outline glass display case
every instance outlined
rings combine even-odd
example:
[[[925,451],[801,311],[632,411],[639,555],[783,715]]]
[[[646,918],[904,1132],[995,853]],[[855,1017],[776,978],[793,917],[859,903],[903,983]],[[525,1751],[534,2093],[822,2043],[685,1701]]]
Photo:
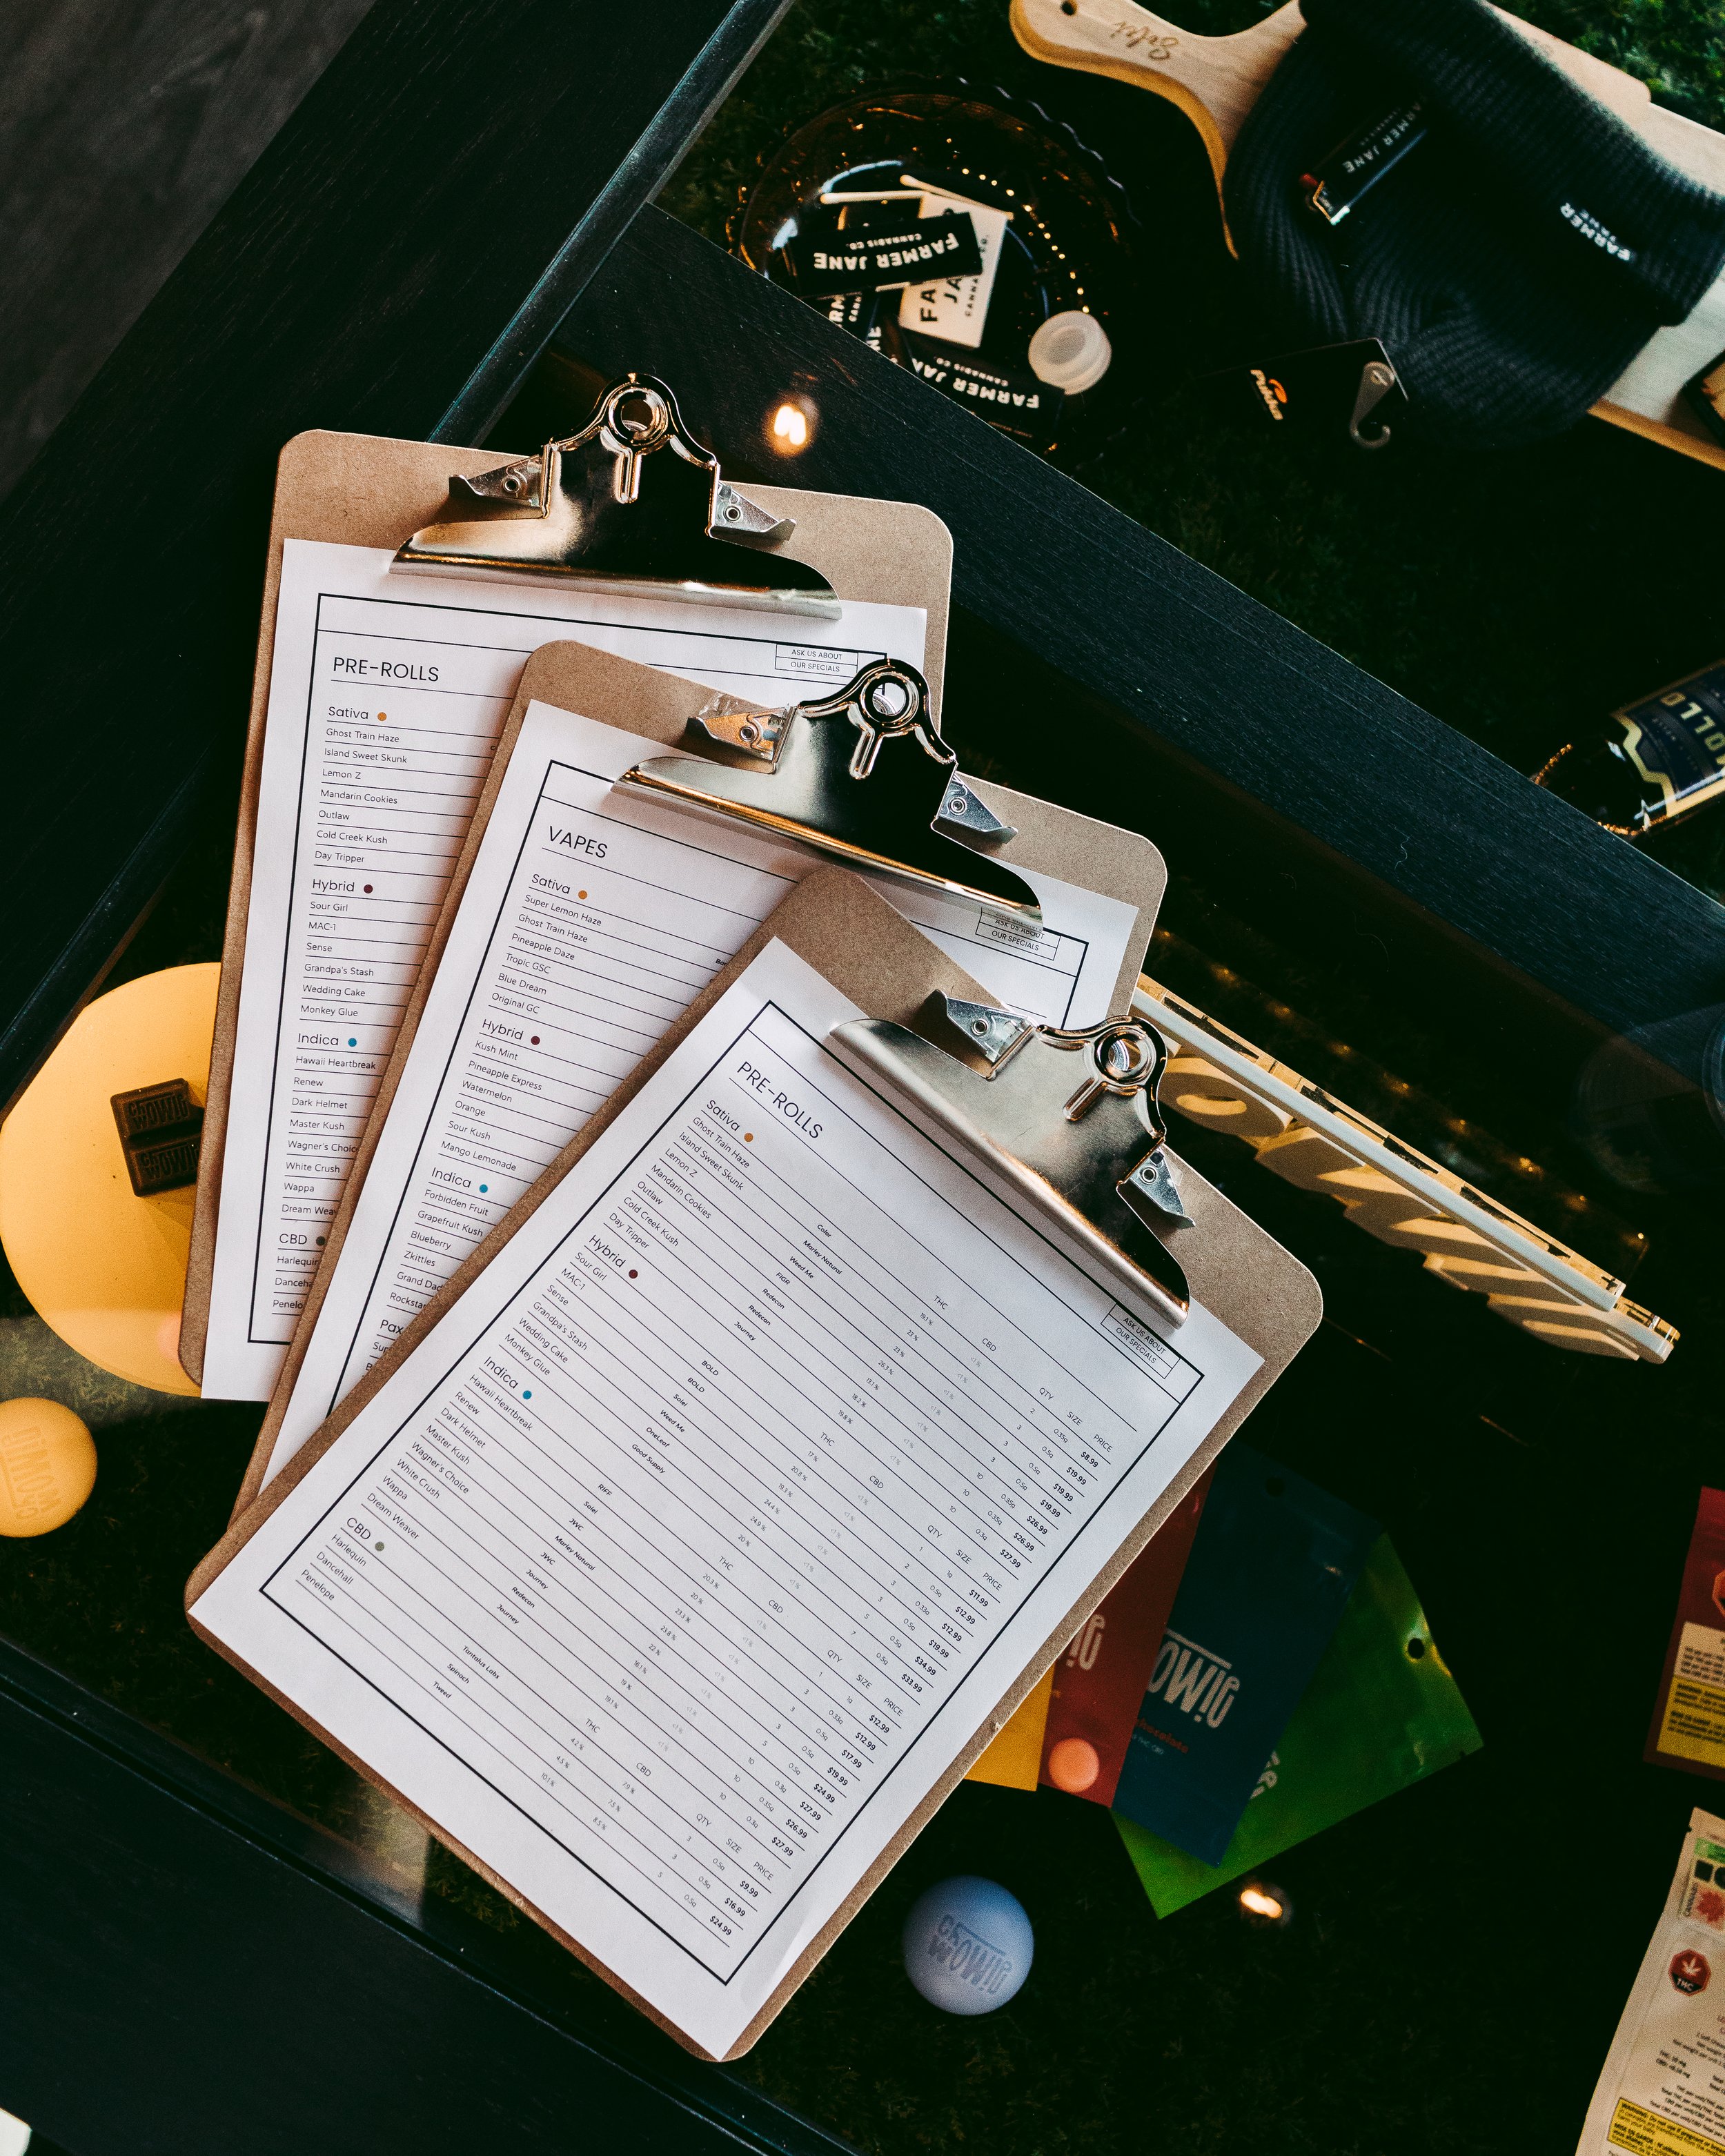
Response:
[[[498,2147],[553,2145],[559,2108],[529,2076],[556,2066],[564,2119],[591,2102],[656,2144],[1040,2153],[1172,2139],[1193,2150],[1566,2148],[1579,2122],[1701,1782],[1640,1761],[1697,1486],[1720,1480],[1721,1293],[1709,1255],[1721,1168],[1713,1004],[1725,1000],[1725,810],[1629,852],[1522,776],[1620,704],[1721,655],[1725,612],[1707,534],[1721,473],[1595,421],[1531,449],[1468,461],[1405,442],[1362,456],[1339,428],[1284,435],[1218,402],[1200,378],[1251,357],[1253,326],[1200,139],[1181,112],[1127,85],[1044,67],[1014,45],[1001,0],[927,12],[800,5],[785,16],[725,101],[689,100],[682,162],[512,357],[448,388],[468,433],[516,451],[583,424],[597,387],[630,364],[666,378],[730,475],[928,501],[955,528],[955,601],[943,723],[964,767],[1145,834],[1172,876],[1148,963],[1157,980],[1603,1267],[1682,1334],[1664,1365],[1573,1354],[1516,1329],[1212,1129],[1177,1121],[1173,1144],[1317,1274],[1325,1324],[1250,1421],[1251,1444],[1379,1521],[1394,1542],[1484,1739],[1481,1752],[1278,1858],[1293,1922],[1255,1926],[1225,1887],[1158,1922],[1106,1810],[1055,1793],[963,1785],[754,2049],[728,2068],[692,2063],[186,1628],[182,1584],[223,1529],[262,1410],[145,1392],[78,1358],[8,1282],[0,1319],[0,1394],[60,1399],[95,1432],[100,1476],[78,1517],[48,1537],[0,1544],[0,1708],[66,1741],[44,1788],[116,1771],[319,1894],[259,1998],[320,1985],[319,1924],[376,1921],[397,1959],[347,1954],[330,1979],[350,2016],[393,2013],[362,1988],[454,1969],[498,2019],[491,2061],[455,2049],[420,2071],[485,2082]],[[1039,218],[1094,254],[1112,296],[1111,395],[1054,442],[1014,439],[725,249],[762,244],[798,131],[824,114],[896,114],[886,160],[927,164],[943,127],[957,185],[978,105],[1025,166]],[[904,1980],[898,1931],[916,1895],[954,1872],[1009,1886],[1036,1928],[1032,1977],[1009,2006],[977,2020],[939,2015]],[[214,776],[176,826],[166,883],[101,985],[220,956],[243,703],[220,716]],[[389,429],[386,405],[305,396],[288,421]],[[43,2131],[98,2156],[100,2108],[52,2096]],[[801,199],[849,169],[829,140],[803,135]],[[200,1972],[171,1933],[158,1953],[195,2023]],[[67,1939],[50,1980],[69,1994],[89,1938]],[[808,423],[793,444],[771,422],[793,395]],[[1020,341],[1051,302],[1024,281]],[[110,1923],[126,1933],[130,1881],[115,1876]]]

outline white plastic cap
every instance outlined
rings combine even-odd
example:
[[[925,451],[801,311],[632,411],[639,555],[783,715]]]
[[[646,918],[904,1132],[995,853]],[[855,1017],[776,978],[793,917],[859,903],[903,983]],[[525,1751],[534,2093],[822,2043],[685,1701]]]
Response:
[[[1096,317],[1082,311],[1066,311],[1050,316],[1038,327],[1029,341],[1028,357],[1032,371],[1045,382],[1073,394],[1084,393],[1101,379],[1111,362],[1111,344],[1106,331]]]

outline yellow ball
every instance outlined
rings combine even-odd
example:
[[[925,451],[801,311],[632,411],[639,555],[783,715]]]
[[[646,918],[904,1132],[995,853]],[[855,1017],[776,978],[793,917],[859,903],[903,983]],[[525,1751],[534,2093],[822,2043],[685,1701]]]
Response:
[[[90,1494],[96,1476],[97,1452],[88,1428],[76,1414],[47,1399],[22,1397],[0,1404],[0,1537],[23,1538],[42,1535],[63,1525],[79,1511]]]

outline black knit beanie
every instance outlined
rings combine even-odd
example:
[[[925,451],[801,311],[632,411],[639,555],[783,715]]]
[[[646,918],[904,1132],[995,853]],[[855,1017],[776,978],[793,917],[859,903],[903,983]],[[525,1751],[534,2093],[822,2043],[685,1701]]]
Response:
[[[1428,439],[1490,449],[1538,439],[1574,424],[1609,388],[1661,325],[1681,321],[1708,290],[1725,259],[1725,200],[1681,174],[1480,0],[1305,0],[1307,28],[1282,61],[1245,124],[1226,168],[1225,208],[1240,254],[1271,306],[1279,346],[1381,338],[1412,403],[1406,426]],[[1333,227],[1311,209],[1303,178],[1352,136],[1417,100],[1427,134]]]

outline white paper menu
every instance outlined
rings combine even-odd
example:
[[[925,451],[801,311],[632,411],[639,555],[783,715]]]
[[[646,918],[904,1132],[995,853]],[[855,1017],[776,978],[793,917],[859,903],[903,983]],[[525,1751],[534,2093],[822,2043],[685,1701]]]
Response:
[[[835,1058],[825,1037],[855,1007],[782,944],[773,943],[716,1004],[199,1595],[193,1620],[607,1973],[711,2056],[730,2051],[1239,1392],[1260,1358],[1201,1306],[1171,1336],[1147,1307],[1125,1324],[1117,1295]]]
[[[849,602],[836,621],[803,620],[717,604],[394,571],[388,550],[288,540],[280,588],[253,873],[202,1383],[206,1398],[267,1399],[280,1369],[440,903],[526,656],[546,641],[570,637],[774,706],[845,683],[866,659],[887,654],[922,665],[927,619],[922,609]]]
[[[819,856],[665,803],[616,793],[613,783],[653,747],[637,736],[536,702],[526,712],[462,901],[286,1403],[264,1479],[271,1480],[436,1291]],[[1043,906],[1040,926],[1013,921],[975,901],[883,876],[865,879],[1007,1005],[1046,1024],[1082,1026],[1105,1018],[1137,914],[1126,902],[1026,870]]]

